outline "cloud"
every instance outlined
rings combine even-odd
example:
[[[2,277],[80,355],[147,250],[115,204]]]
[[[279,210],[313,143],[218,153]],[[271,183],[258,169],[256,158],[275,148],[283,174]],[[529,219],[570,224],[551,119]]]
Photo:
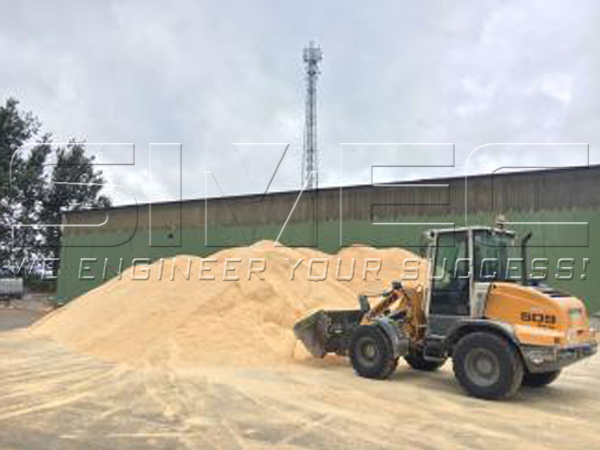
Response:
[[[212,170],[227,194],[260,191],[271,175],[283,148],[276,146],[233,148],[233,142],[290,143],[290,148],[272,185],[272,191],[299,187],[305,80],[300,52],[309,39],[316,39],[325,51],[319,88],[320,185],[338,185],[340,142],[452,142],[456,144],[456,167],[406,168],[392,176],[405,179],[463,174],[467,157],[474,148],[489,142],[590,142],[592,162],[598,162],[599,62],[595,45],[600,36],[596,26],[600,5],[593,0],[574,2],[559,1],[369,2],[278,2],[261,0],[217,2],[61,2],[52,4],[16,2],[5,5],[0,20],[0,99],[13,95],[42,119],[45,127],[63,141],[73,136],[93,142],[130,142],[136,144],[136,166],[106,167],[107,178],[134,191],[139,202],[147,200],[153,191],[160,199],[177,198],[179,191],[177,164],[166,155],[161,179],[152,191],[145,187],[150,142],[173,142],[183,144],[183,196],[189,198],[204,196],[204,170]],[[345,172],[343,183],[369,183],[373,153],[357,147]],[[560,165],[572,162],[570,149],[555,147],[545,151],[512,152],[515,163],[546,164],[549,153]],[[399,151],[385,156],[390,164],[404,164],[419,155]],[[489,151],[478,166],[486,169],[506,162]],[[114,157],[107,154],[99,156],[109,161]]]

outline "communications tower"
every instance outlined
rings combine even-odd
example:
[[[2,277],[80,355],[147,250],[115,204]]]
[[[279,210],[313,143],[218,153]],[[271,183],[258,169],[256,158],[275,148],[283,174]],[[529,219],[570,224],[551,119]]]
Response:
[[[319,64],[322,59],[322,50],[311,41],[308,46],[303,50],[303,59],[306,65],[307,81],[307,89],[305,109],[305,124],[303,148],[302,175],[301,186],[303,186],[308,176],[313,172],[318,172],[317,121],[317,81],[319,73]],[[314,174],[310,179],[307,185],[307,189],[311,189],[315,187],[316,176]]]

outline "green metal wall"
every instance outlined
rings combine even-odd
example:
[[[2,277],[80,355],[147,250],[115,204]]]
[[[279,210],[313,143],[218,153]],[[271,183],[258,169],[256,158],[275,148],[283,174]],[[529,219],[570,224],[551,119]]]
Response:
[[[182,254],[205,256],[218,251],[220,247],[205,247],[204,217],[198,216],[196,221],[184,220],[181,230],[168,221],[153,229],[153,246],[149,246],[149,229],[139,224],[147,218],[143,214],[134,221],[130,216],[129,225],[108,231],[77,233],[64,232],[58,287],[58,301],[67,301],[101,284],[104,259],[108,258],[110,266],[118,267],[120,257],[124,259],[125,267],[135,258],[148,258],[152,260]],[[553,225],[527,224],[511,227],[522,235],[533,230],[531,257],[547,257],[550,261],[550,284],[582,297],[593,311],[600,310],[600,263],[594,257],[600,255],[600,207],[574,207],[576,208],[516,210],[505,208],[501,211],[512,222],[587,222],[588,225]],[[424,225],[380,226],[372,225],[369,220],[343,220],[344,245],[362,244],[380,247],[385,246],[412,247],[416,250],[422,232],[426,229],[436,227]],[[315,242],[324,251],[334,253],[340,249],[340,220],[322,220],[318,221],[318,242],[315,223],[310,221],[292,220],[287,226],[281,240],[283,244],[305,246]],[[275,240],[284,222],[279,220],[267,223],[216,225],[210,227],[209,242],[217,242],[222,246],[238,246],[264,239]],[[408,214],[396,215],[387,215],[388,221],[407,223],[454,223],[456,227],[465,225],[464,212],[439,215]],[[572,281],[554,279],[558,258],[575,258],[575,275]],[[95,276],[95,281],[78,279],[80,258],[98,258],[98,262],[92,265],[92,270],[85,274]],[[479,224],[491,225],[498,210],[469,214],[469,225]],[[585,280],[581,279],[584,257],[591,260],[586,272]],[[174,242],[182,243],[179,247],[170,247]],[[117,242],[126,242],[122,245],[112,246]]]

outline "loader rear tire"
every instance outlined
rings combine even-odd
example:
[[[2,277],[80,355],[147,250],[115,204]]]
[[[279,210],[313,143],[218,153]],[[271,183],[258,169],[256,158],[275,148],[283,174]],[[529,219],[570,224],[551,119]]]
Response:
[[[439,369],[445,364],[446,360],[440,361],[429,361],[424,359],[422,350],[411,350],[404,358],[406,361],[413,369],[421,371],[434,371]]]
[[[506,338],[490,332],[474,332],[460,339],[453,351],[453,365],[455,376],[463,388],[471,395],[475,397],[492,400],[505,399],[514,395],[521,385],[524,374],[523,363],[517,349]]]
[[[522,383],[523,386],[538,388],[547,386],[553,382],[560,376],[561,370],[557,370],[555,371],[539,373],[533,373],[525,372]]]
[[[357,374],[363,377],[377,379],[386,379],[393,373],[397,366],[398,360],[394,355],[392,344],[389,339],[381,329],[376,325],[361,325],[355,329],[350,340],[349,349],[349,354],[352,365]]]

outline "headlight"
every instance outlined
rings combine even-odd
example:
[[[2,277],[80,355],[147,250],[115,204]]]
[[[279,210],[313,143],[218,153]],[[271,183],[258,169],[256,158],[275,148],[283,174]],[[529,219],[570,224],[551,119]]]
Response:
[[[569,316],[572,322],[575,322],[580,320],[583,314],[582,310],[579,308],[571,308],[569,311]]]
[[[546,362],[550,362],[555,360],[556,356],[555,349],[551,347],[546,348],[542,347],[537,348],[533,348],[525,349],[524,353],[527,359],[529,359],[532,363],[536,365],[540,365]]]

